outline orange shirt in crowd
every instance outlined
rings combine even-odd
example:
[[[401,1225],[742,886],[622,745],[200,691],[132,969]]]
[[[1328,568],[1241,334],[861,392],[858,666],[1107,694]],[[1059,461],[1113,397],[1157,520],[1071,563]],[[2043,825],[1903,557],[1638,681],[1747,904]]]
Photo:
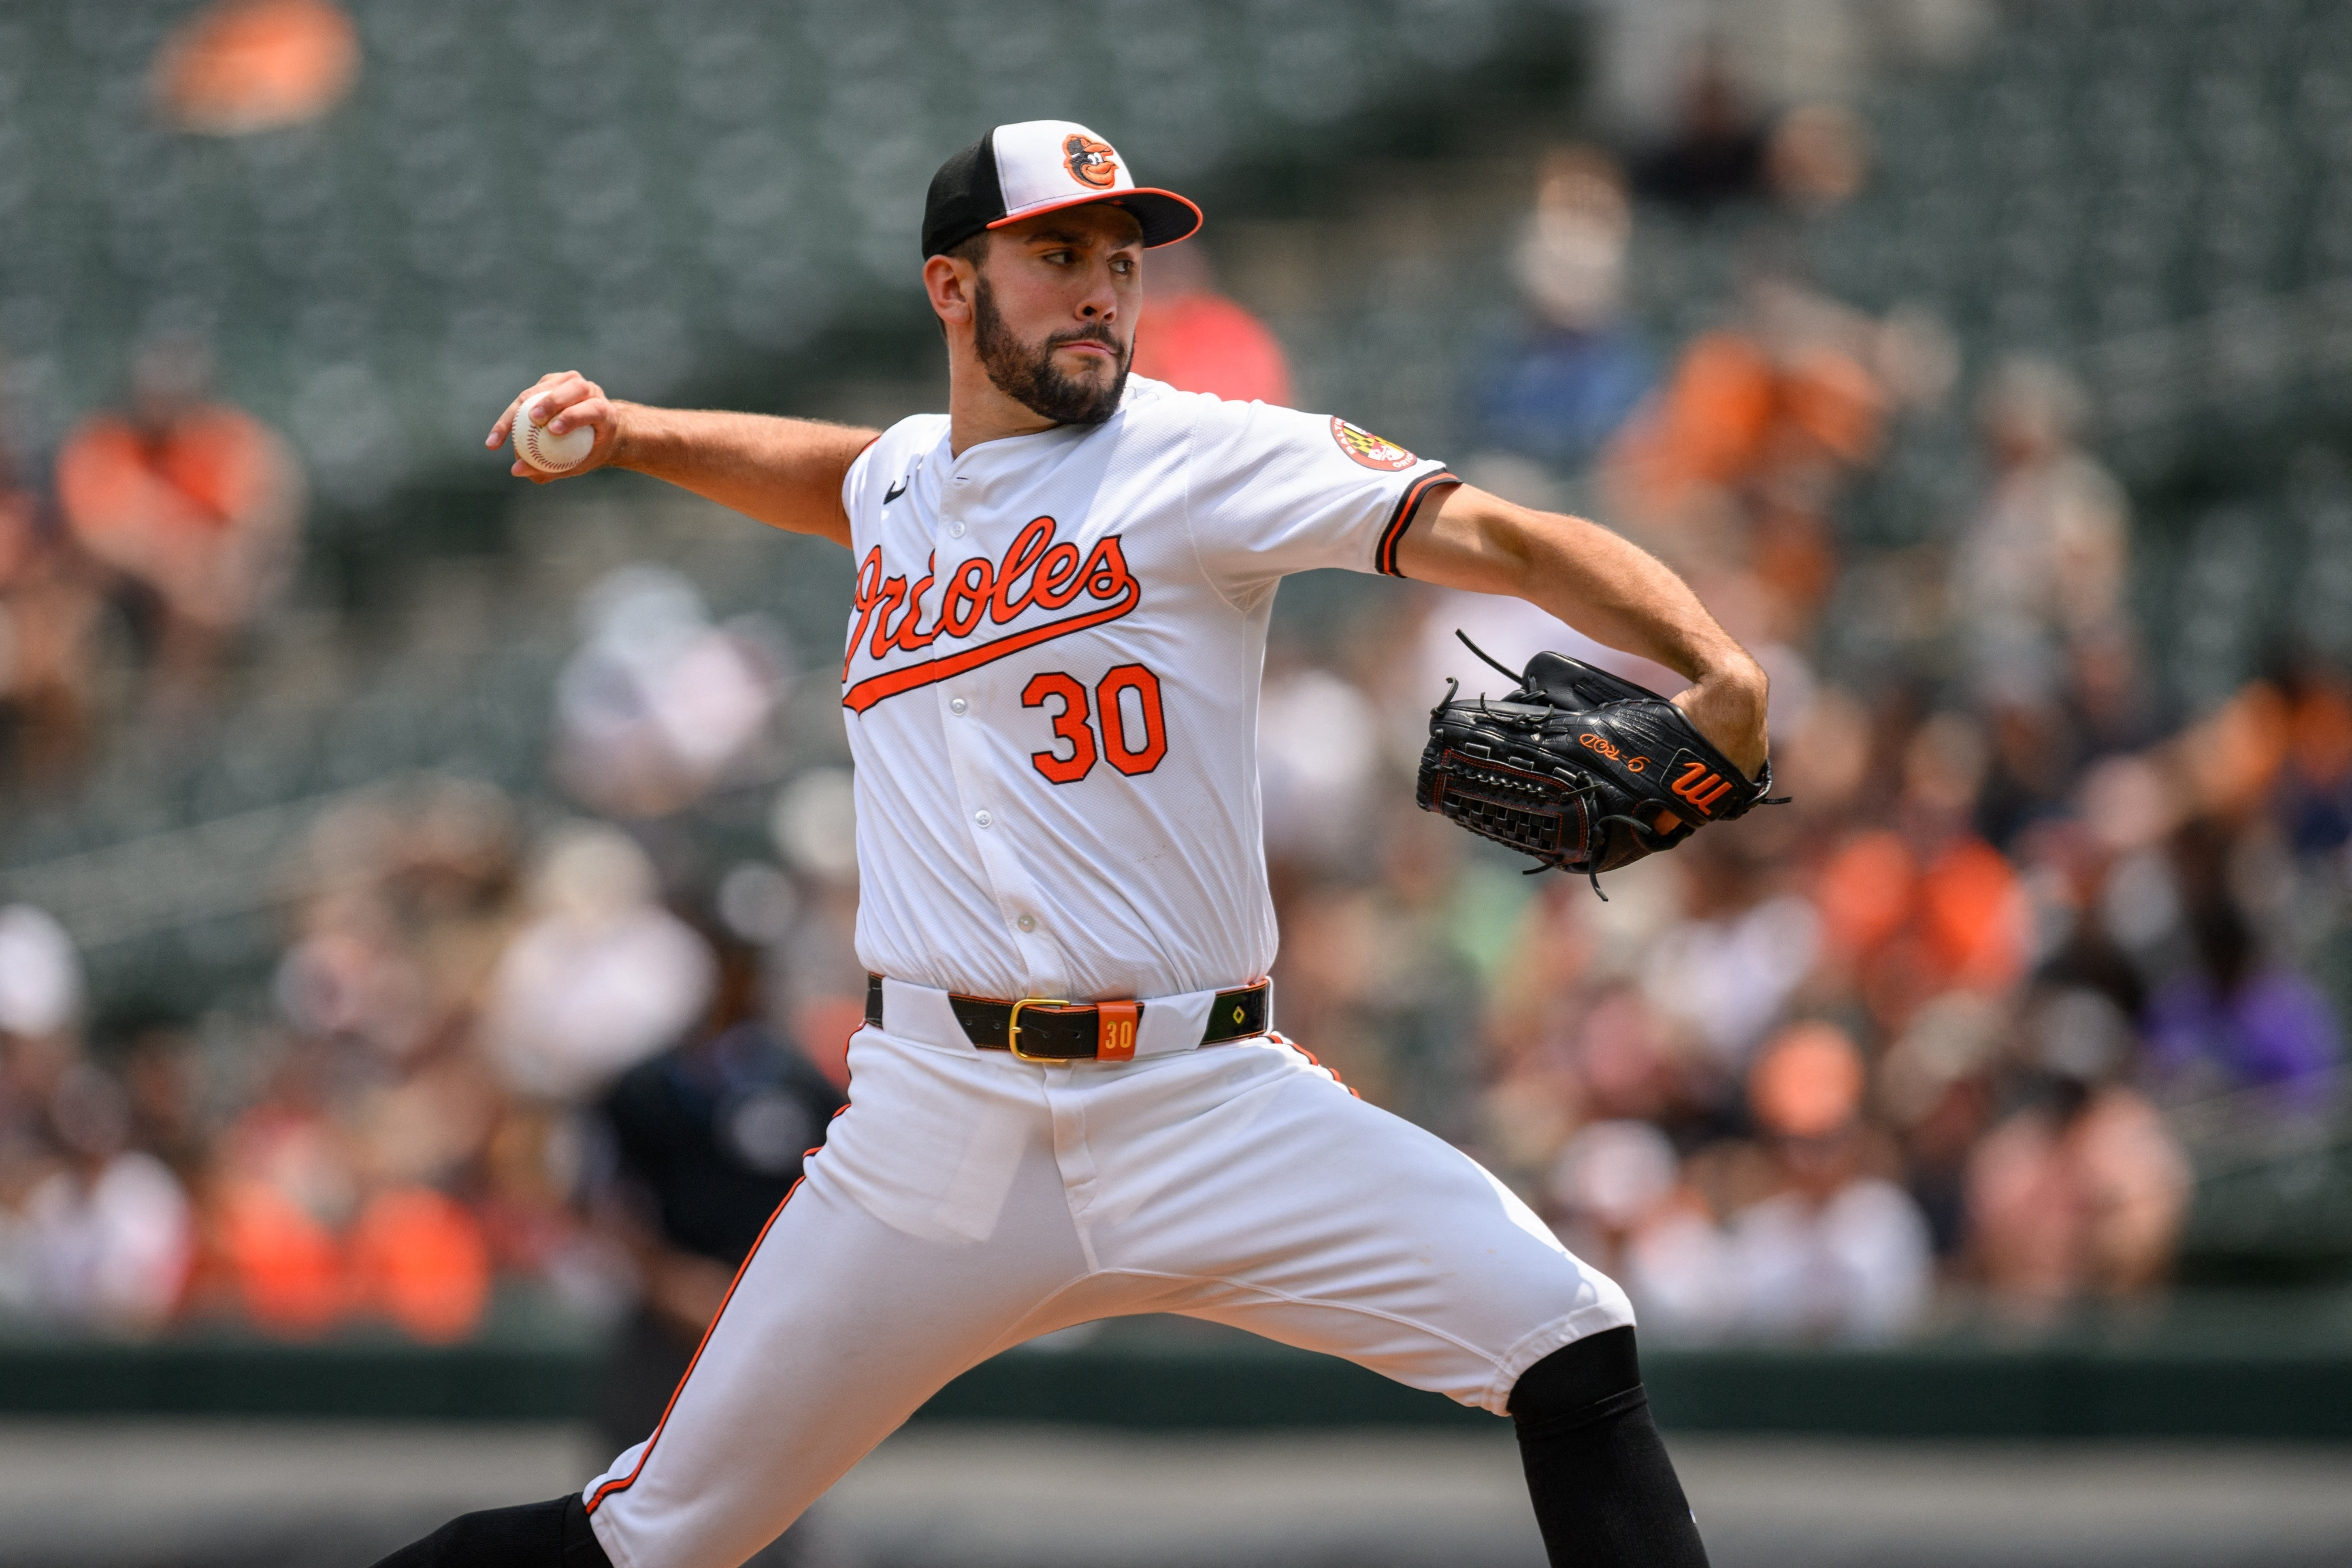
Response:
[[[112,566],[153,584],[181,614],[215,626],[234,623],[250,609],[255,548],[282,530],[296,483],[289,458],[277,437],[258,421],[233,408],[204,405],[183,415],[159,436],[147,436],[121,416],[98,415],[74,430],[57,459],[57,488],[67,521],[89,551]]]
[[[244,1310],[263,1331],[287,1338],[315,1338],[353,1313],[387,1318],[414,1338],[428,1342],[452,1342],[475,1331],[488,1305],[491,1280],[489,1247],[479,1222],[464,1205],[429,1188],[395,1186],[368,1202],[345,1238],[264,1181],[236,1180],[226,1184],[215,1203],[215,1234],[225,1268]]]
[[[491,1254],[481,1226],[468,1208],[428,1187],[393,1188],[375,1196],[362,1212],[351,1239],[352,1287],[356,1304],[386,1315],[412,1337],[428,1342],[452,1342],[474,1331],[488,1302]]]
[[[1957,837],[1924,858],[1895,831],[1879,830],[1857,835],[1840,847],[1824,866],[1814,891],[1828,948],[1843,961],[1855,965],[1873,1000],[1900,1011],[1953,986],[1996,995],[2021,978],[2027,956],[2025,909],[2015,871],[1996,849],[1974,837]],[[1882,1020],[1898,1028],[1903,1017]]]
[[[1810,348],[1780,363],[1756,341],[1741,331],[1719,331],[1701,335],[1686,348],[1666,391],[1646,416],[1637,419],[1620,439],[1614,459],[1635,503],[1651,515],[1670,512],[1697,486],[1730,488],[1756,479],[1778,462],[1822,457],[1841,465],[1859,464],[1873,455],[1879,438],[1883,397],[1869,372],[1846,355],[1826,347]]]
[[[361,50],[358,31],[348,15],[327,0],[215,0],[182,25],[158,56],[153,85],[161,108],[178,129],[204,134],[239,135],[304,122],[323,114],[347,93],[358,72]]]

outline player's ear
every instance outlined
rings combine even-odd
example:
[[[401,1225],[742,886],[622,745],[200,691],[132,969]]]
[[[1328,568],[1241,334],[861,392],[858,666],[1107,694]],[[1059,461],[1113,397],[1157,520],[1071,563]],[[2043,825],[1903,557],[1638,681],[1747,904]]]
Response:
[[[978,271],[971,261],[950,255],[934,255],[924,263],[923,280],[931,306],[942,323],[971,324],[973,319],[973,293]]]

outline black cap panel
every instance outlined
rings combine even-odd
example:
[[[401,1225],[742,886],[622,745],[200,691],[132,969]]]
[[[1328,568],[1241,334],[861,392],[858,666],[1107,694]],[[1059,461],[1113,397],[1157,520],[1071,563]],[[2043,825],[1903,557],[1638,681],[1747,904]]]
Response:
[[[923,259],[948,251],[1003,217],[1005,205],[993,142],[996,129],[992,127],[978,142],[950,156],[935,174],[929,188],[922,235]]]

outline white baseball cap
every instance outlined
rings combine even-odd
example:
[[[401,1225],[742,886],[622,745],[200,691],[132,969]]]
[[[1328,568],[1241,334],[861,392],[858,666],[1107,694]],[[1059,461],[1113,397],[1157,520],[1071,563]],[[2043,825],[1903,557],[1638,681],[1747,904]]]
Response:
[[[930,183],[922,232],[924,258],[943,253],[981,232],[1061,208],[1094,203],[1109,203],[1131,212],[1141,225],[1147,248],[1172,243],[1194,234],[1202,221],[1199,206],[1174,192],[1137,185],[1126,162],[1109,143],[1076,121],[1041,120],[1000,125],[943,163]]]

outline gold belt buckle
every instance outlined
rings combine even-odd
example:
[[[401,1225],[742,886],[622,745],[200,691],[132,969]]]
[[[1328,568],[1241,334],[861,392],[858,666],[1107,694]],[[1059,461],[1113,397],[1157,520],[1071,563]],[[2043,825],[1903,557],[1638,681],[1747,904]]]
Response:
[[[1008,1044],[1013,1055],[1020,1060],[1049,1065],[1067,1065],[1067,1058],[1050,1057],[1032,1057],[1024,1052],[1020,1045],[1020,1019],[1022,1009],[1031,1005],[1067,1006],[1067,999],[1036,998],[1024,998],[1013,1003],[1008,1027]]]

